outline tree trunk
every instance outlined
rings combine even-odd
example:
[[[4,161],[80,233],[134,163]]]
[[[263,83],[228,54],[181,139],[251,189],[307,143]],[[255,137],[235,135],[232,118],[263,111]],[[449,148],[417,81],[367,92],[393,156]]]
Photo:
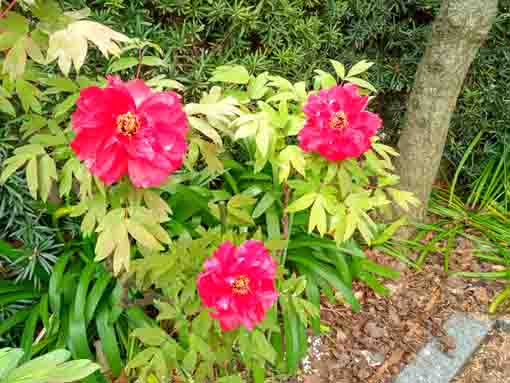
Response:
[[[405,125],[398,144],[401,155],[397,164],[401,178],[401,189],[411,191],[422,201],[422,205],[406,213],[413,221],[423,221],[426,214],[428,200],[436,177],[446,141],[451,116],[455,109],[457,99],[470,65],[482,43],[487,36],[497,11],[498,0],[443,0],[440,12],[433,24],[430,42],[418,67],[414,87],[408,102]]]

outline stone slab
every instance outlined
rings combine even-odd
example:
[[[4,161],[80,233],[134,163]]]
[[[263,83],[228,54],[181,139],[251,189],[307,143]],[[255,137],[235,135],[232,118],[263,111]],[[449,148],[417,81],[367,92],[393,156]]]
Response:
[[[455,313],[448,320],[445,325],[446,333],[454,338],[456,346],[455,350],[447,354],[440,351],[440,344],[437,339],[433,339],[425,345],[423,349],[419,351],[414,361],[404,368],[393,383],[448,383],[460,370],[484,340],[492,328],[496,326],[508,325],[510,329],[510,321],[500,322],[486,317],[476,318],[471,317],[465,314]]]

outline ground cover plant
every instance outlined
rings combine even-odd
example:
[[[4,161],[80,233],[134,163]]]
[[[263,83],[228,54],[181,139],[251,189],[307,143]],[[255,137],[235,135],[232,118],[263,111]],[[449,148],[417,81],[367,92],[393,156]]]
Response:
[[[55,2],[11,2],[0,17],[3,56],[1,98],[2,115],[10,120],[0,178],[3,187],[16,182],[5,199],[19,200],[20,189],[42,203],[31,206],[19,201],[20,210],[5,219],[14,222],[16,215],[42,211],[53,242],[40,244],[27,251],[36,239],[19,236],[16,231],[6,232],[1,243],[6,280],[0,286],[0,300],[6,310],[0,332],[4,343],[22,345],[25,360],[66,347],[74,359],[96,360],[103,367],[85,379],[89,382],[126,376],[142,381],[175,379],[227,382],[248,381],[263,382],[266,376],[294,373],[307,350],[307,329],[323,332],[319,318],[320,294],[360,309],[351,284],[357,280],[384,294],[383,278],[394,278],[399,274],[368,259],[361,246],[383,244],[405,222],[383,223],[381,217],[393,203],[405,208],[417,202],[412,194],[398,189],[391,158],[398,154],[376,138],[383,121],[369,109],[374,87],[364,78],[372,63],[363,60],[347,68],[335,59],[315,71],[313,82],[292,82],[274,73],[250,71],[241,65],[223,65],[214,69],[200,98],[176,80],[144,70],[158,64],[158,55],[166,52],[153,43],[128,37],[88,18],[88,9],[65,11]],[[107,75],[83,66],[90,57],[97,62],[113,56]],[[133,50],[140,53],[136,60],[122,55]],[[127,70],[134,66],[134,77]]]

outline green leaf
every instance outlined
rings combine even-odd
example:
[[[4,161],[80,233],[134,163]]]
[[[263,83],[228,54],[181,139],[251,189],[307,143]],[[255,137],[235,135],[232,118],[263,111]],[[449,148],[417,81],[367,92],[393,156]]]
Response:
[[[327,218],[326,213],[323,202],[323,197],[319,195],[315,200],[311,210],[308,228],[308,232],[311,233],[316,227],[322,237],[327,231]]]
[[[402,217],[386,227],[383,232],[382,232],[373,240],[371,242],[372,245],[379,245],[383,244],[391,238],[400,227],[404,226],[407,222],[407,218],[406,217]]]
[[[354,311],[359,311],[360,306],[352,291],[338,276],[336,270],[329,266],[324,264],[319,264],[308,258],[299,255],[295,255],[289,255],[289,259],[304,266],[308,271],[310,273],[318,275],[340,292],[348,304],[350,304]]]
[[[360,216],[358,211],[355,209],[350,208],[352,209],[349,209],[347,214],[345,218],[346,224],[345,223],[345,228],[343,240],[345,241],[351,238],[355,231],[357,227],[360,220]]]
[[[183,367],[190,373],[192,373],[197,363],[198,356],[196,351],[192,349],[188,351],[188,352],[185,356],[182,362]]]
[[[338,76],[342,79],[344,79],[346,71],[345,72],[345,68],[343,64],[335,60],[333,60],[331,59],[330,61],[332,64]]]
[[[318,286],[312,278],[307,278],[307,282],[305,288],[307,298],[310,304],[314,306],[318,310],[320,310],[320,292]],[[320,335],[320,317],[316,316],[312,316],[311,321],[311,326],[313,330],[315,335]]]
[[[76,100],[78,99],[79,95],[79,93],[75,93],[70,95],[65,99],[65,100],[55,106],[53,110],[54,116],[57,118],[64,115],[76,104]]]
[[[29,162],[26,168],[26,177],[28,186],[31,196],[35,199],[37,199],[37,192],[39,183],[38,180],[38,165],[37,158],[33,157]]]
[[[156,327],[150,327],[146,328],[138,328],[133,331],[130,336],[138,338],[143,344],[150,346],[155,346],[159,347],[164,343],[172,340],[167,333],[160,328]]]
[[[62,363],[69,359],[70,353],[66,350],[56,350],[27,362],[22,365],[10,373],[6,379],[9,383],[20,382],[31,378],[38,382],[37,377],[43,377],[57,365]],[[24,360],[28,360],[25,357]]]
[[[15,110],[10,101],[6,98],[2,96],[0,96],[0,112],[2,112],[12,116],[14,116],[16,115]]]
[[[276,352],[270,343],[267,339],[264,333],[258,330],[254,330],[251,335],[252,339],[252,343],[254,347],[254,352],[264,359],[273,364],[275,363],[276,359]]]
[[[275,200],[274,196],[270,193],[269,192],[264,194],[264,196],[260,199],[258,203],[255,207],[252,213],[252,217],[255,219],[259,218],[261,216],[274,204]]]
[[[50,278],[48,290],[50,306],[53,312],[58,314],[60,313],[62,298],[63,290],[62,292],[63,277],[64,271],[72,253],[66,253],[61,255],[55,264]]]
[[[265,123],[260,125],[257,131],[256,137],[256,141],[257,147],[260,153],[263,158],[267,158],[268,157],[271,146],[272,139],[275,133],[269,124]]]
[[[374,86],[367,81],[359,78],[353,77],[348,77],[344,79],[346,81],[353,84],[358,85],[359,87],[367,89],[374,92],[378,92],[377,91]]]
[[[255,78],[251,78],[248,87],[248,94],[251,99],[256,100],[263,98],[265,94],[270,90],[266,85],[269,81],[268,76],[268,71],[260,74]]]
[[[8,74],[11,80],[18,78],[24,73],[26,64],[27,57],[25,49],[25,37],[20,37],[17,41],[11,49],[10,49],[5,57],[3,65],[3,73]]]
[[[391,268],[378,264],[368,259],[363,259],[360,264],[361,268],[365,271],[376,274],[382,277],[386,278],[395,279],[400,277],[400,272]]]
[[[80,381],[84,379],[100,369],[99,365],[88,360],[74,360],[65,363],[52,370],[47,376],[46,379],[48,382],[55,383],[66,383]]]
[[[123,367],[120,354],[120,350],[113,324],[109,322],[110,311],[108,305],[104,304],[98,309],[96,320],[96,325],[101,343],[101,348],[105,355],[112,373],[114,377],[119,377]]]
[[[305,168],[306,164],[305,159],[303,153],[301,149],[294,145],[290,145],[280,152],[279,157],[280,168],[279,171],[279,182],[282,182],[288,178],[290,173],[290,165],[300,174],[304,177],[305,175]]]
[[[157,215],[160,222],[164,222],[164,221],[168,220],[168,215],[171,214],[171,208],[163,198],[161,198],[159,194],[153,191],[148,190],[144,190],[143,194],[143,198],[146,205],[151,211],[153,213]]]
[[[307,209],[309,207],[314,203],[318,196],[318,194],[314,192],[310,193],[308,193],[304,195],[295,201],[290,204],[287,209],[287,212],[292,213]]]
[[[385,287],[373,276],[372,275],[365,272],[361,272],[358,274],[358,278],[366,284],[373,290],[378,294],[385,296],[389,295],[389,290]]]
[[[9,11],[4,18],[0,19],[0,29],[3,31],[8,31],[16,34],[21,35],[25,34],[29,32],[29,21],[25,17],[18,13],[13,11]]]
[[[336,79],[330,74],[324,71],[318,69],[314,71],[319,75],[315,77],[319,82],[321,86],[323,89],[328,88],[329,88],[336,85]]]
[[[16,79],[16,91],[19,98],[22,104],[23,109],[27,112],[31,109],[37,112],[41,112],[41,106],[39,102],[36,97],[39,95],[39,90],[34,86],[28,82],[20,78]]]
[[[39,304],[33,305],[33,307],[25,323],[20,343],[22,350],[23,348],[24,354],[22,360],[27,361],[31,359],[32,353],[32,348],[34,337],[38,320],[40,316],[40,309]]]
[[[217,380],[216,379],[216,383],[243,383],[241,376],[237,375],[230,375],[232,376],[228,376],[222,377]]]
[[[16,311],[16,312],[9,317],[3,320],[0,324],[0,337],[12,328],[20,323],[25,321],[31,311],[31,307],[29,307],[29,308]],[[0,367],[2,366],[1,362],[1,358],[0,357]],[[1,373],[0,374],[0,380],[1,378]],[[1,367],[0,368],[0,372],[1,371]]]
[[[25,157],[11,157],[13,160],[8,163],[5,160],[4,163],[5,167],[2,172],[0,178],[0,184],[2,184],[14,173],[27,162],[27,158]]]
[[[403,210],[408,211],[411,205],[417,208],[421,204],[420,200],[416,198],[412,192],[403,191],[393,188],[387,188],[385,189],[391,197]]]
[[[246,84],[250,81],[250,76],[246,68],[240,65],[226,65],[224,66],[220,66],[215,69],[212,76],[209,81],[214,82],[223,82],[239,84]]]
[[[347,77],[353,77],[358,75],[359,74],[366,72],[374,63],[366,61],[367,60],[362,60],[354,65],[349,71],[347,75]]]
[[[104,56],[108,57],[109,54],[116,55],[120,54],[120,49],[116,42],[125,42],[130,40],[126,36],[111,29],[99,23],[88,20],[80,20],[71,23],[64,29],[58,31],[51,34],[49,38],[49,45],[47,54],[48,62],[58,59],[58,64],[62,72],[67,76],[73,64],[78,73],[85,60],[88,48],[88,40],[95,44]]]
[[[43,155],[39,163],[38,173],[39,175],[39,187],[41,199],[45,202],[47,201],[50,191],[54,181],[56,181],[58,177],[57,174],[55,161],[48,155]]]
[[[95,282],[93,287],[87,297],[86,310],[85,315],[85,319],[87,324],[93,319],[95,311],[109,284],[112,279],[111,273],[103,271],[100,275]]]
[[[107,72],[112,73],[124,70],[138,65],[139,61],[138,58],[132,57],[123,57],[125,58],[120,58],[120,59],[111,64],[107,70]]]
[[[17,365],[23,357],[23,351],[19,349],[14,349],[4,348],[0,350],[0,380],[4,381],[5,377],[13,370],[15,369]]]
[[[200,118],[189,116],[188,120],[192,128],[197,130],[204,135],[210,139],[216,144],[223,147],[223,142],[220,135],[218,133],[209,123]]]
[[[282,310],[284,326],[285,344],[287,368],[287,372],[291,374],[297,370],[301,357],[301,344],[300,339],[302,335],[300,333],[300,321],[292,304],[288,303],[283,304],[283,310]]]
[[[132,219],[128,219],[126,222],[126,226],[129,233],[135,240],[143,246],[150,249],[159,251],[163,250],[163,248],[154,236],[142,225]]]
[[[60,76],[55,76],[44,80],[43,82],[51,88],[46,92],[53,93],[58,93],[62,92],[71,93],[77,93],[79,90],[79,88],[74,81],[68,78]]]
[[[31,38],[27,36],[25,39],[25,50],[28,55],[36,62],[40,64],[44,64],[47,62],[46,61],[39,45]]]

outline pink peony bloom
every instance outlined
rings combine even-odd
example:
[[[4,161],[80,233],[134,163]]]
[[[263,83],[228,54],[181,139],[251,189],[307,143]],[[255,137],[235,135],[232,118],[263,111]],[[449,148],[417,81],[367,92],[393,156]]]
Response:
[[[210,313],[211,317],[218,319],[223,330],[227,331],[235,329],[242,325],[251,331],[257,324],[263,320],[268,309],[274,304],[278,296],[274,282],[277,265],[261,241],[254,240],[248,240],[238,247],[234,246],[230,241],[225,241],[204,264],[205,271],[199,274],[197,282],[199,294],[204,305],[215,309]]]
[[[364,110],[368,102],[368,96],[359,96],[357,86],[350,84],[342,86],[335,86],[326,90],[322,90],[316,95],[311,95],[304,107],[306,118],[305,126],[299,133],[298,138],[300,147],[307,152],[317,152],[326,159],[332,161],[337,161],[349,158],[356,158],[360,156],[371,148],[371,139],[383,123],[378,115]]]
[[[131,181],[136,187],[144,187],[158,186],[181,166],[187,149],[186,137],[187,131],[187,120],[178,95],[173,92],[153,92],[141,79],[124,82],[117,77],[110,77],[105,88],[93,86],[82,89],[77,102],[77,109],[72,116],[72,126],[77,135],[70,144],[79,159],[84,161],[89,170],[107,184],[111,184],[119,180],[123,175],[128,174]]]

